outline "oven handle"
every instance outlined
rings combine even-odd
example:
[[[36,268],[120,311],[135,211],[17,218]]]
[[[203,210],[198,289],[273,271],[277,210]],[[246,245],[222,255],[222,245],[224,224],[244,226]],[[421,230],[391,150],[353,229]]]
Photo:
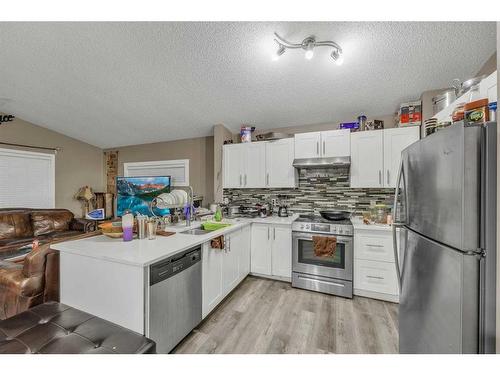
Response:
[[[319,279],[311,278],[298,275],[298,278],[304,280],[316,282],[329,285],[341,287],[345,288],[345,284],[338,283],[334,282],[327,281]]]
[[[336,237],[338,241],[336,242],[347,243],[351,243],[353,238],[351,237],[353,236],[336,235],[330,234],[312,233],[308,232],[298,232],[292,231],[292,237],[294,240],[297,239],[312,240],[312,237],[315,236]]]

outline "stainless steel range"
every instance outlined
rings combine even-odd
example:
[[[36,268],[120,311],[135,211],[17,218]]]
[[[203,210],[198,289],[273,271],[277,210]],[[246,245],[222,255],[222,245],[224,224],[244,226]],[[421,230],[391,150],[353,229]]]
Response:
[[[351,220],[331,221],[316,215],[301,215],[292,225],[292,236],[293,240],[292,253],[292,286],[305,289],[351,298],[353,289],[352,283],[353,277],[353,228]],[[330,256],[316,255],[313,237],[336,237],[336,250]]]

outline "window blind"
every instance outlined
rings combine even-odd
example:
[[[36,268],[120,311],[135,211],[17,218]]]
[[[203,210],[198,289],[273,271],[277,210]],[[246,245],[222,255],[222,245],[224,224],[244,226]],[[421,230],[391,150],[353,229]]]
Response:
[[[168,160],[162,161],[142,162],[124,163],[124,177],[130,177],[155,176],[171,176],[173,186],[189,186],[189,159],[182,159],[180,160]]]
[[[13,207],[44,208],[54,208],[55,204],[55,156],[52,154],[6,149],[0,148],[0,208]]]

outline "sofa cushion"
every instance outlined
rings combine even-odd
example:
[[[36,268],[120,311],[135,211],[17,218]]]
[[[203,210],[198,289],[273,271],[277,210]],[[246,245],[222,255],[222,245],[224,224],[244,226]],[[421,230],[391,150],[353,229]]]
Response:
[[[33,237],[33,230],[31,224],[30,212],[12,212],[12,211],[8,213],[0,213],[0,240],[2,240],[23,237]]]
[[[32,224],[35,236],[37,236],[51,232],[66,231],[69,229],[70,223],[73,218],[73,214],[69,211],[64,211],[60,211],[48,212],[36,212],[36,211],[31,214]]]

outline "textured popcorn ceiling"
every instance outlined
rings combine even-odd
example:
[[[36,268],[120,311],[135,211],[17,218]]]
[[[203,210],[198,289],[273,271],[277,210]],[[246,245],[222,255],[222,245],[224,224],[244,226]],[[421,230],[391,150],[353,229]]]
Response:
[[[449,86],[453,78],[470,78],[496,49],[496,23],[284,23],[177,23],[0,23],[0,110],[100,147],[111,147],[210,135],[214,124],[223,123],[236,132],[241,124],[253,124],[261,129],[349,120],[361,113],[376,115],[394,112],[403,100],[418,98],[422,91]],[[271,61],[271,55],[276,49],[273,39],[274,30],[295,43],[312,34],[320,40],[330,39],[340,44],[345,52],[345,64],[339,68],[329,59],[327,49],[316,49],[313,60],[304,59],[302,50],[287,51],[279,61]]]

